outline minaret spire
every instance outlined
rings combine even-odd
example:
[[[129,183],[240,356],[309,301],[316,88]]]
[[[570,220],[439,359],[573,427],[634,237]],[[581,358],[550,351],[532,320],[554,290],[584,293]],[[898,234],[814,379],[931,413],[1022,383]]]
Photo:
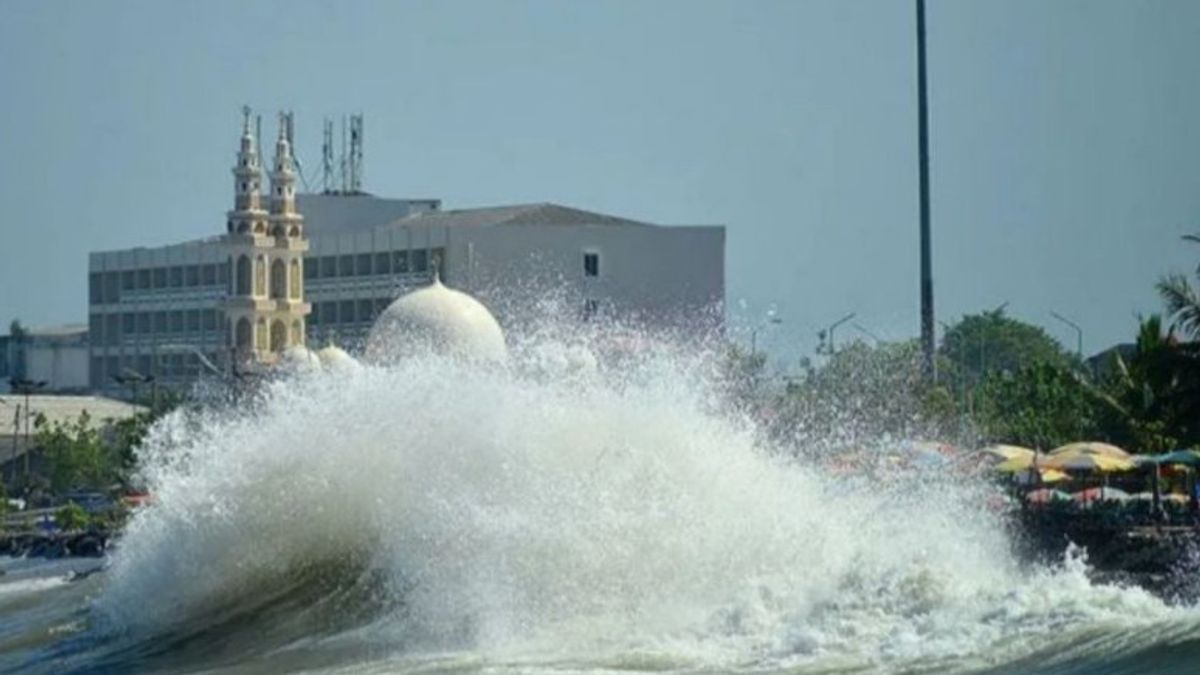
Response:
[[[291,112],[279,112],[279,129],[275,150],[274,165],[271,175],[270,232],[277,237],[300,237],[303,218],[295,209],[295,187],[296,177],[291,146],[289,139],[292,122]]]
[[[251,109],[245,105],[242,110],[243,116],[243,127],[236,164],[233,168],[235,196],[234,209],[228,213],[227,224],[227,231],[231,233],[262,232],[265,228],[265,214],[261,205],[260,193],[262,178],[261,166],[249,121]]]

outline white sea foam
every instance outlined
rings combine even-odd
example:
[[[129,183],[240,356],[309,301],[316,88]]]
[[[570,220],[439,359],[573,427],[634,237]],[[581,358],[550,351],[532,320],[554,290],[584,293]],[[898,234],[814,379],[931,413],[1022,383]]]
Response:
[[[597,360],[576,345],[524,350],[509,368],[481,369],[432,356],[395,365],[305,374],[267,385],[260,398],[233,408],[176,416],[158,428],[144,455],[156,503],[131,523],[97,604],[102,613],[133,632],[182,621],[215,600],[230,601],[311,562],[351,557],[380,579],[385,608],[352,638],[408,655],[446,650],[516,663],[668,664],[711,668],[837,664],[865,667],[1018,657],[1066,633],[1102,626],[1140,627],[1192,616],[1140,591],[1091,585],[1078,560],[1056,570],[1026,567],[1013,558],[998,516],[987,509],[983,486],[916,474],[880,482],[833,476],[760,447],[750,425],[724,415],[705,377],[704,361],[666,353],[627,363],[620,374],[591,367]]]

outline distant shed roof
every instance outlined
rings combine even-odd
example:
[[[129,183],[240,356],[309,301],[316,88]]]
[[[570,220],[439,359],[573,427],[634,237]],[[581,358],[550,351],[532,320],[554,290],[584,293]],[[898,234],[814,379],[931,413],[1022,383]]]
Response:
[[[146,408],[111,398],[92,396],[46,395],[30,395],[29,400],[29,409],[35,417],[40,414],[44,415],[51,424],[58,422],[70,423],[77,420],[82,412],[86,410],[90,417],[92,425],[101,426],[108,419],[125,419]],[[0,398],[0,436],[12,436],[12,420],[18,405],[23,407],[25,403],[25,396],[16,394],[2,394]]]

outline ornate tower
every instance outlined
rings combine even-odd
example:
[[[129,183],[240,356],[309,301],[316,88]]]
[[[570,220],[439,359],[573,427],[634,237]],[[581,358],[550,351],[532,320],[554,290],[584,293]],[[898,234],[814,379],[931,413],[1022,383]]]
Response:
[[[233,170],[235,181],[235,208],[228,213],[227,232],[224,237],[229,255],[229,285],[223,307],[229,346],[235,366],[274,363],[283,351],[291,347],[305,345],[305,318],[312,308],[303,299],[303,253],[308,250],[308,242],[303,236],[303,217],[295,210],[295,173],[289,138],[292,121],[290,114],[280,113],[280,127],[271,177],[270,213],[261,208],[261,168],[249,122],[249,108],[243,108],[244,123],[237,163]]]

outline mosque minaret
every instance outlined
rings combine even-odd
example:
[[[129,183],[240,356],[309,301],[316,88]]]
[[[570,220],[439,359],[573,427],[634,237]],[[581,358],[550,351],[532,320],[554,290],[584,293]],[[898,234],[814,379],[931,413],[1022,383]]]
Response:
[[[222,305],[229,343],[236,365],[274,363],[287,348],[305,345],[305,319],[311,308],[304,300],[303,257],[309,246],[303,232],[303,217],[296,211],[295,194],[296,173],[289,135],[291,120],[287,114],[279,114],[279,129],[270,181],[269,213],[261,207],[262,169],[250,123],[249,109],[243,109],[244,122],[237,162],[233,170],[235,181],[235,206],[228,214],[227,231],[223,237],[228,250],[230,274],[228,292]]]

